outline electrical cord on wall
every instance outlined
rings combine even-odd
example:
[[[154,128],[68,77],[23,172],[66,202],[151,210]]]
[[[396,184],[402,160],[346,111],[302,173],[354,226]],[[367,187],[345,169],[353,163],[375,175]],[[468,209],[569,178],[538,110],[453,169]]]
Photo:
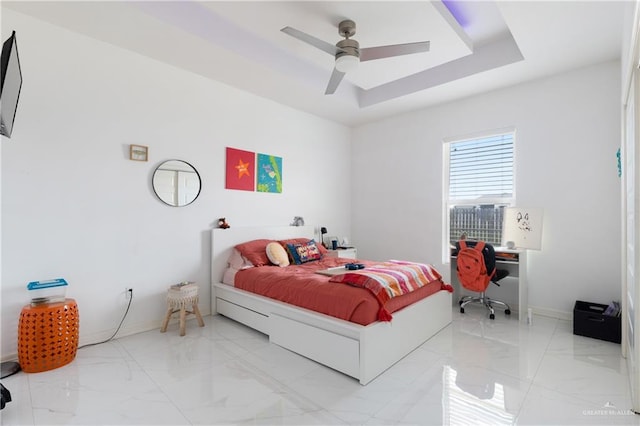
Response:
[[[128,289],[129,295],[129,302],[127,306],[126,310],[121,321],[113,335],[104,341],[87,344],[78,347],[78,349],[81,349],[86,347],[93,346],[105,343],[110,341],[116,336],[122,325],[129,311],[133,298],[133,291],[130,287],[130,289]]]

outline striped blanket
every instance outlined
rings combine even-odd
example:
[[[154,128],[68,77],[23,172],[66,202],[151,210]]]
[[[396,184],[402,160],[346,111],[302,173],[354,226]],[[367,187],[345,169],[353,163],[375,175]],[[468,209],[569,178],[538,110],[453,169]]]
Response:
[[[385,308],[386,302],[392,298],[411,292],[429,283],[442,278],[439,272],[432,265],[403,261],[392,260],[363,269],[352,271],[332,277],[329,282],[343,283],[367,289],[375,296],[380,305],[378,319],[382,321],[389,321],[393,318]],[[450,285],[442,283],[442,290],[454,291]]]

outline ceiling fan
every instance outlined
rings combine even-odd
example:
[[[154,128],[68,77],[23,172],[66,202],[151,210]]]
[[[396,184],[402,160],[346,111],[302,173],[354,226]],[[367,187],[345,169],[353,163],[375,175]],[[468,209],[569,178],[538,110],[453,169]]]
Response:
[[[335,58],[335,65],[326,90],[324,94],[333,94],[347,72],[356,69],[359,62],[417,53],[425,52],[429,51],[430,45],[429,41],[363,48],[361,49],[358,42],[350,37],[354,36],[356,32],[356,25],[354,21],[350,20],[342,20],[338,26],[338,33],[346,39],[338,42],[335,46],[329,43],[291,27],[288,26],[281,29],[281,31],[291,36],[309,44],[334,56]]]

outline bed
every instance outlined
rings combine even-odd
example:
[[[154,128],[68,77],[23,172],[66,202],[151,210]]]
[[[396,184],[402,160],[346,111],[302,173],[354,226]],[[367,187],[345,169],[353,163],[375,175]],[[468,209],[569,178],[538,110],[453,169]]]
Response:
[[[266,239],[281,240],[295,238],[314,238],[314,228],[309,226],[285,226],[281,227],[257,227],[213,229],[211,237],[211,314],[220,314],[246,325],[267,335],[271,342],[355,378],[364,386],[450,323],[452,319],[452,296],[448,290],[438,290],[429,296],[394,312],[392,321],[376,321],[363,325],[268,298],[222,283],[222,278],[228,266],[228,260],[236,245],[256,239]],[[331,277],[323,277],[328,281]]]

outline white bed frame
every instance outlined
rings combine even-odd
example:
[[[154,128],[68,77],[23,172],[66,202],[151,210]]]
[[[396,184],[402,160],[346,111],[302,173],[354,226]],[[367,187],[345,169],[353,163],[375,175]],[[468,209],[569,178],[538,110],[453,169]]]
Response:
[[[211,277],[212,281],[211,296],[211,315],[220,314],[246,325],[269,336],[270,342],[309,358],[359,380],[361,384],[365,385],[434,335],[452,321],[452,293],[442,291],[394,313],[392,322],[378,322],[364,326],[256,295],[221,283],[222,277],[233,248],[237,244],[258,238],[281,239],[301,237],[314,238],[314,228],[309,226],[295,227],[274,227],[213,229],[211,238],[212,250]]]

